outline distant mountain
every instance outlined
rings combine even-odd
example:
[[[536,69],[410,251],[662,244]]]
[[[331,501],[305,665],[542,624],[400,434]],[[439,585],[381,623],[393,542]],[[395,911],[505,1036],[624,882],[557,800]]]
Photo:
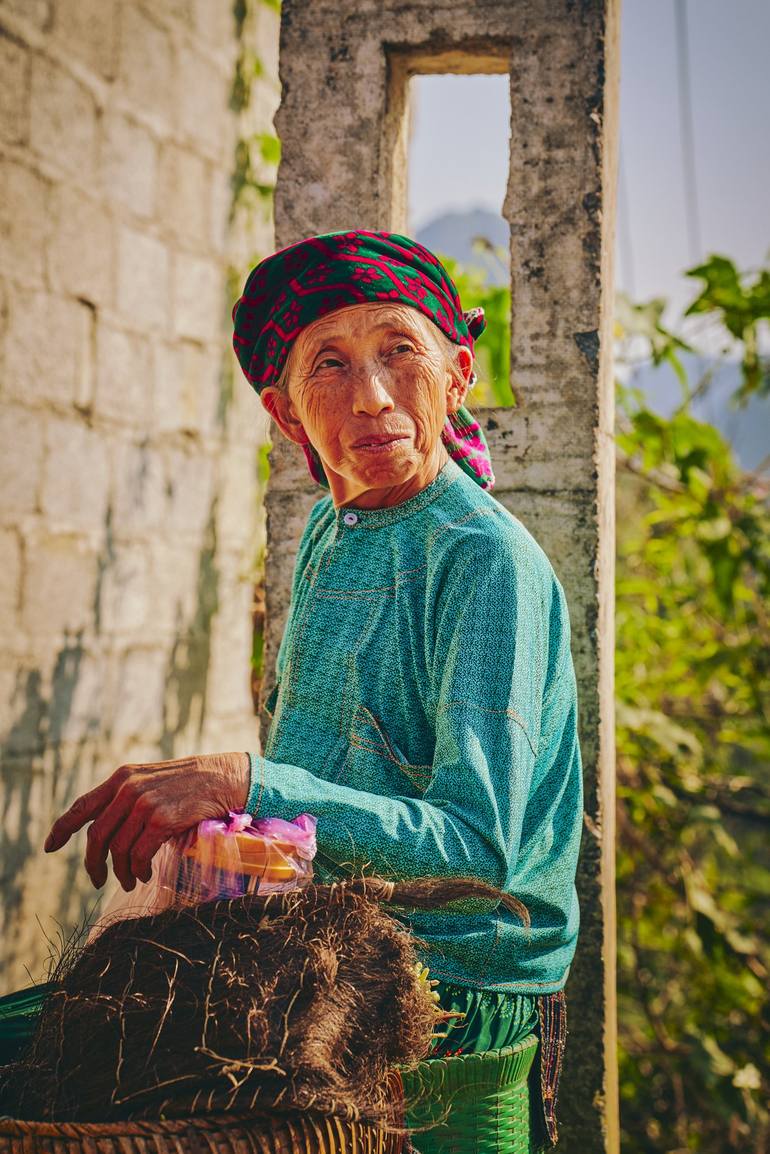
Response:
[[[509,228],[507,222],[497,214],[481,207],[463,212],[454,212],[441,215],[416,232],[416,239],[433,251],[452,257],[466,266],[478,268],[487,273],[490,284],[499,285],[507,283],[509,264]],[[494,248],[503,249],[503,263],[491,253],[477,251],[474,247],[475,237],[484,237]]]
[[[463,212],[445,213],[415,232],[416,238],[430,249],[454,258],[464,264],[487,271],[490,284],[506,284],[508,273],[509,232],[507,223],[497,214],[481,207]],[[740,385],[740,365],[734,362],[723,362],[715,370],[713,380],[706,394],[692,402],[692,412],[696,418],[714,425],[731,444],[739,465],[745,469],[754,469],[770,450],[770,399],[752,398],[744,409],[730,409],[729,399]],[[682,400],[681,387],[669,366],[657,368],[648,363],[635,368],[632,383],[642,390],[650,408],[664,416],[669,416]],[[700,380],[711,362],[686,354],[682,357],[692,388]],[[494,247],[503,250],[506,258],[504,266],[491,254],[477,251],[473,242],[479,236],[486,238]]]

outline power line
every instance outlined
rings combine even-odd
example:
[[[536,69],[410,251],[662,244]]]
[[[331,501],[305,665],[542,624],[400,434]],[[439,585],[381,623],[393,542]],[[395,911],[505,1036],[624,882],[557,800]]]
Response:
[[[692,103],[687,10],[687,0],[675,0],[676,48],[677,47],[679,103],[687,231],[690,260],[694,265],[703,258],[700,218],[697,190],[694,138],[694,123]]]

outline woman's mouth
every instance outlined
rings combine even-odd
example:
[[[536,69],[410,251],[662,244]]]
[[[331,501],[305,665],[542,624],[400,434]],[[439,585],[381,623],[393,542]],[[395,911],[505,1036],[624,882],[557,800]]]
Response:
[[[369,453],[386,453],[391,451],[401,443],[408,439],[406,434],[381,434],[363,438],[356,442],[352,447],[358,451],[365,451]]]

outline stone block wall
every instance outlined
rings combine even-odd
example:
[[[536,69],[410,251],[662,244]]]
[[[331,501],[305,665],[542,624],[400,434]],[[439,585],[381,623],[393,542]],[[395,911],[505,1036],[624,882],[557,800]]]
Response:
[[[268,213],[238,214],[231,186],[237,139],[269,130],[277,101],[278,14],[255,2],[248,20],[235,21],[231,4],[211,0],[0,0],[0,742],[2,749],[0,852],[0,988],[13,989],[40,975],[47,950],[45,934],[68,933],[95,896],[82,869],[83,834],[61,853],[47,858],[40,850],[50,821],[80,793],[123,763],[254,746],[258,735],[249,688],[253,575],[259,528],[256,451],[267,430],[258,400],[234,371],[228,324],[234,286],[249,261],[272,249],[272,221]],[[244,49],[263,63],[245,107],[232,106],[233,78]]]

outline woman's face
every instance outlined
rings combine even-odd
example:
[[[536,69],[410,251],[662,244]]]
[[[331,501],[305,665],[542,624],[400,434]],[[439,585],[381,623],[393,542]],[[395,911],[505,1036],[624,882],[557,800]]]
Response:
[[[396,487],[402,500],[404,488],[421,488],[447,458],[439,437],[447,415],[462,404],[472,368],[472,354],[462,347],[457,354],[465,385],[452,372],[434,325],[418,311],[405,305],[367,302],[336,311],[316,321],[300,332],[291,351],[287,391],[281,392],[273,387],[262,390],[261,398],[285,434],[297,442],[310,441],[320,457],[336,504],[371,491],[373,496]]]

